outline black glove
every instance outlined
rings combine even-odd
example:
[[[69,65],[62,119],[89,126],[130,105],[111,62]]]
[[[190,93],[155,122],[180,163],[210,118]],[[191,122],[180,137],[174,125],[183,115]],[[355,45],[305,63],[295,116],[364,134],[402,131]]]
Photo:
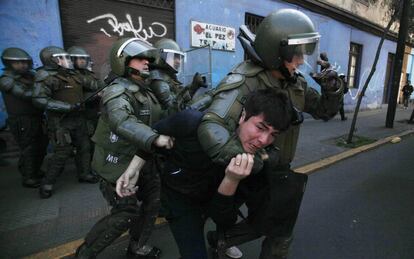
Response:
[[[72,104],[71,107],[71,111],[80,111],[81,107],[82,107],[81,103],[74,103],[76,104]]]
[[[341,86],[341,82],[337,72],[335,70],[329,69],[319,73],[310,73],[310,75],[321,87],[323,91],[327,91],[334,92],[338,90]]]
[[[192,98],[193,95],[194,97],[195,92],[201,87],[206,88],[207,86],[206,80],[204,76],[203,76],[197,72],[194,76],[191,84],[189,88],[189,92]]]

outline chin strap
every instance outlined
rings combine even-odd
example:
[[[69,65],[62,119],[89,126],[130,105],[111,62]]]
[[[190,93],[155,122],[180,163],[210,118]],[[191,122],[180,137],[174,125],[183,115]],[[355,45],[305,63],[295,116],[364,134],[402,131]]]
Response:
[[[295,74],[292,76],[289,71],[283,63],[279,68],[279,70],[285,79],[287,81],[292,83],[296,83],[297,79],[297,75]]]
[[[131,67],[127,67],[127,75],[133,75],[131,74],[137,75],[144,79],[149,77],[149,75],[150,75],[148,71],[141,71]]]

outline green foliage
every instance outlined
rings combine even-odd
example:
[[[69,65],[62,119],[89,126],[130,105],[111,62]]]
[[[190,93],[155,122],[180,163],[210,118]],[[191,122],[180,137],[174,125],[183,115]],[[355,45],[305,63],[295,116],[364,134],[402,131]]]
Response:
[[[335,140],[337,146],[348,148],[354,148],[365,145],[370,144],[376,141],[376,139],[373,139],[362,136],[354,135],[353,138],[352,143],[347,143],[347,135],[344,135]]]
[[[402,4],[402,0],[370,0],[371,3],[375,4],[379,2],[381,2],[381,6],[383,7],[387,7],[387,19],[393,15],[395,11],[401,11],[400,4],[401,2]],[[414,0],[410,0],[410,11],[409,18],[408,31],[409,41],[414,44]],[[396,20],[399,21],[400,17],[398,13]]]

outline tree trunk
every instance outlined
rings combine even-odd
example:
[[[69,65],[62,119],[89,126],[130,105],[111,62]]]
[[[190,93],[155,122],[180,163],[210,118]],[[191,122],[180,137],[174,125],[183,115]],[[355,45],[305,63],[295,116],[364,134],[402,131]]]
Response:
[[[410,0],[403,0],[402,8],[402,12],[400,20],[400,25],[398,37],[397,49],[395,57],[396,57],[394,74],[393,75],[393,83],[392,87],[387,111],[386,122],[386,128],[393,128],[393,124],[394,122],[397,103],[398,94],[400,83],[402,67],[405,49],[405,45],[407,36],[408,24],[408,19],[410,11]]]
[[[366,90],[372,77],[376,70],[376,67],[382,47],[385,38],[389,31],[391,26],[394,22],[397,15],[398,11],[394,11],[394,13],[391,18],[386,28],[385,28],[377,49],[374,61],[369,75],[361,91],[358,96],[357,104],[355,109],[353,118],[350,130],[348,135],[347,142],[348,143],[352,143],[352,140],[355,129],[358,114],[360,106]]]

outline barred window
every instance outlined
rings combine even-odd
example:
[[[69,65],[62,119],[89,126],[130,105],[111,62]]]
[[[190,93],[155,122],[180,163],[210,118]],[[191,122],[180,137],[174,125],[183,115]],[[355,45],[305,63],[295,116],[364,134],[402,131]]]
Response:
[[[351,42],[350,47],[349,57],[348,68],[348,87],[351,88],[358,88],[360,71],[361,64],[362,50],[362,45]]]
[[[263,21],[264,17],[249,13],[245,13],[245,25],[247,25],[247,26],[252,33],[256,33],[258,27],[261,22]]]

